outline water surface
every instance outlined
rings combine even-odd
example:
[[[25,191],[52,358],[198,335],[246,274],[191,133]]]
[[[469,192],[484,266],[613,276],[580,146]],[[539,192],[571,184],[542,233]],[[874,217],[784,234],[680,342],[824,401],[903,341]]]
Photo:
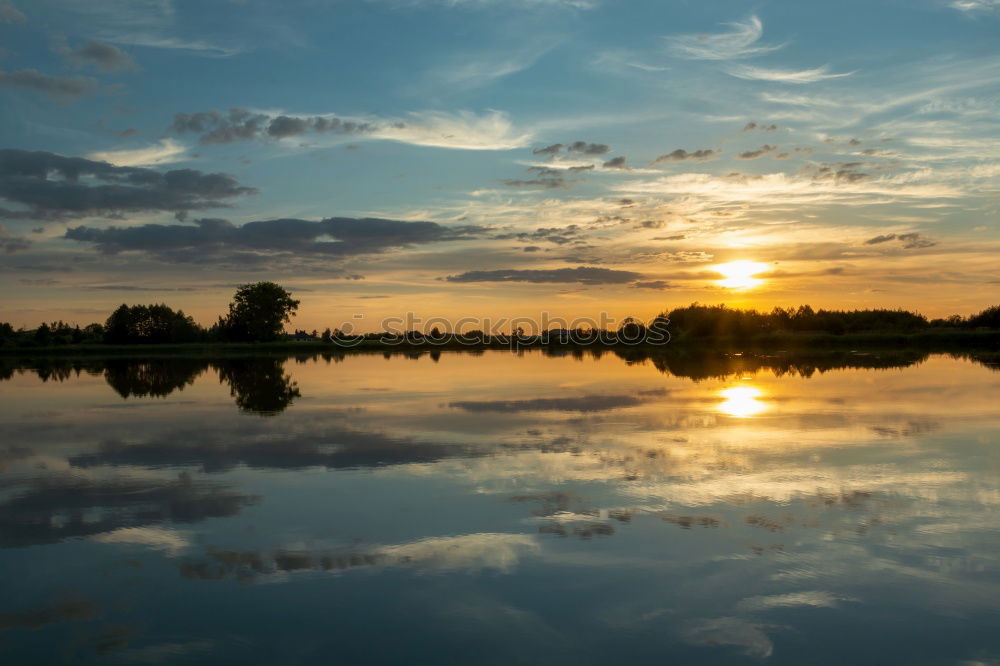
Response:
[[[923,355],[700,356],[627,354],[522,354],[494,351],[478,354],[347,355],[328,357],[3,362],[0,369],[0,658],[4,663],[477,664],[545,663],[977,664],[1000,661],[1000,412],[1000,373],[991,359]]]

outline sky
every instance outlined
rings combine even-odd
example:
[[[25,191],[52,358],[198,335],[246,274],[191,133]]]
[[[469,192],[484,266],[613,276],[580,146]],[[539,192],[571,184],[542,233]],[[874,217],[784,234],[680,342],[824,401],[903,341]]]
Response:
[[[57,318],[82,324],[103,320],[118,304],[164,302],[210,325],[242,284],[270,279],[302,301],[292,327],[379,330],[387,316],[441,324],[519,317],[555,320],[644,318],[694,302],[749,307],[907,308],[932,317],[973,313],[1000,301],[1000,2],[996,0],[762,1],[516,0],[0,0],[0,320],[28,328]]]

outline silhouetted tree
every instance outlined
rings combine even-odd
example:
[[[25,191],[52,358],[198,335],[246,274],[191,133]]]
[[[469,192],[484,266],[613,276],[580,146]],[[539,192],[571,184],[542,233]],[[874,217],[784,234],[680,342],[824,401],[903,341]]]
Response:
[[[975,328],[979,327],[1000,328],[1000,306],[992,306],[975,315],[970,316],[966,323],[967,326]]]
[[[284,323],[290,322],[292,316],[298,308],[299,301],[291,298],[290,293],[274,282],[259,282],[251,284],[242,285],[238,288],[230,305],[228,315],[219,321],[219,329],[223,337],[229,340],[263,342],[275,340],[281,335]]]
[[[165,304],[129,306],[123,303],[108,319],[104,327],[104,341],[114,344],[124,344],[147,343],[147,344],[193,342],[200,337],[202,330],[192,319],[181,311],[175,312]]]

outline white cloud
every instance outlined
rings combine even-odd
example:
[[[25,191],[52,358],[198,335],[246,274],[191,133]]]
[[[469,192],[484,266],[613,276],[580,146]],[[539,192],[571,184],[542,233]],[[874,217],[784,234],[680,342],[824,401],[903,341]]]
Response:
[[[457,536],[428,538],[409,543],[379,548],[379,554],[389,557],[391,563],[437,570],[468,570],[491,569],[506,571],[517,565],[523,553],[540,551],[540,546],[533,535],[497,533],[478,533]]]
[[[133,35],[116,35],[108,36],[107,40],[128,46],[132,46],[183,51],[198,55],[210,57],[230,57],[243,52],[242,48],[217,44],[202,40],[195,40],[166,36],[159,36],[151,34],[137,34]]]
[[[484,55],[480,54],[473,56],[466,54],[460,57],[451,58],[450,62],[436,69],[429,74],[430,81],[453,88],[457,87],[467,89],[482,87],[500,79],[530,68],[546,53],[551,49],[551,44],[540,48],[529,48],[516,51],[510,48],[503,52]]]
[[[185,160],[187,147],[170,138],[163,138],[158,143],[144,148],[103,151],[94,152],[87,155],[88,159],[103,161],[119,166],[152,166],[172,163]]]
[[[795,607],[834,608],[841,602],[849,599],[837,596],[829,592],[821,591],[803,591],[776,595],[752,597],[741,600],[737,606],[741,610],[748,610],[752,611],[769,610],[774,608]]]
[[[954,0],[948,4],[953,8],[968,13],[997,11],[1000,7],[1000,0]]]
[[[612,188],[622,193],[689,197],[709,203],[720,205],[758,204],[773,208],[777,207],[829,203],[864,205],[916,199],[954,198],[964,195],[962,190],[939,181],[932,172],[925,170],[889,177],[867,178],[850,182],[830,179],[815,179],[807,175],[793,176],[784,173],[720,176],[701,173],[687,173],[668,176],[658,179],[623,183]]]
[[[772,45],[757,44],[763,33],[762,23],[758,17],[752,16],[744,22],[734,22],[727,24],[733,28],[730,32],[711,34],[678,35],[666,38],[671,53],[681,58],[708,60],[725,60],[751,57],[781,49],[784,44]]]
[[[851,75],[855,72],[839,73],[829,73],[827,66],[806,70],[791,70],[764,68],[746,65],[739,65],[726,69],[727,73],[742,79],[771,81],[782,83],[799,84],[812,83],[825,80],[846,77]]]
[[[685,641],[694,645],[715,647],[721,645],[728,645],[740,648],[745,655],[762,659],[769,657],[773,654],[773,643],[763,630],[765,626],[748,622],[739,618],[731,617],[721,617],[689,623],[681,633]]]
[[[586,10],[595,8],[599,4],[597,0],[380,0],[396,4],[413,6],[432,5],[442,5],[450,7],[475,8],[498,6],[502,7],[533,8],[561,8]]]
[[[499,111],[493,111],[480,115],[465,111],[454,113],[429,111],[410,113],[406,121],[398,123],[388,122],[383,123],[367,136],[416,145],[467,150],[506,150],[527,146],[533,138],[530,133],[522,133],[515,129],[508,115]]]
[[[127,544],[144,546],[156,550],[164,551],[168,556],[176,556],[191,546],[191,542],[185,533],[168,529],[149,527],[133,527],[131,528],[122,528],[106,533],[90,537],[94,541],[110,544]]]

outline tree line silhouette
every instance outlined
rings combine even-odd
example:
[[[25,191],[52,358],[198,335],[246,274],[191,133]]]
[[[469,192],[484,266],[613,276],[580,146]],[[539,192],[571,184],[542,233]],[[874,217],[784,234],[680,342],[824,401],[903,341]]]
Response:
[[[419,330],[354,334],[328,328],[322,333],[296,330],[291,334],[284,332],[284,324],[290,322],[300,302],[281,286],[272,282],[261,282],[239,286],[226,314],[206,329],[181,310],[175,310],[164,304],[120,305],[103,324],[71,325],[61,320],[40,325],[37,329],[15,329],[8,323],[0,323],[0,348],[45,348],[74,345],[110,345],[293,341],[338,344],[434,343],[440,345],[507,345],[513,340],[520,344],[660,344],[673,340],[719,340],[748,341],[784,336],[910,335],[920,333],[1000,330],[1000,306],[991,306],[974,315],[932,319],[903,309],[815,310],[808,305],[791,308],[776,307],[768,312],[697,303],[663,312],[647,322],[628,317],[613,331],[594,328],[554,329],[529,334],[519,327],[506,334],[492,334],[481,331],[443,332],[437,327],[428,332]]]

